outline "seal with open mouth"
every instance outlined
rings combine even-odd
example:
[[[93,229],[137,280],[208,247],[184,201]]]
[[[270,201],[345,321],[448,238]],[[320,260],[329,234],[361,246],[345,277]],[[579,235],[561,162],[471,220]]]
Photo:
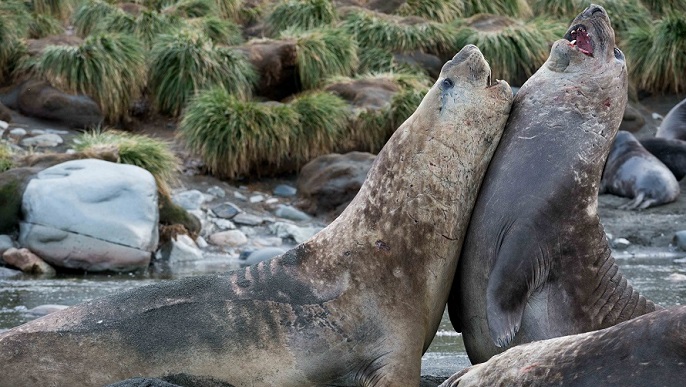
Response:
[[[574,19],[565,39],[555,41],[547,61],[522,87],[516,95],[506,129],[484,179],[468,230],[449,304],[451,323],[462,333],[467,352],[472,362],[482,362],[512,345],[604,328],[653,310],[654,306],[632,288],[617,269],[596,210],[601,174],[613,140],[622,119],[627,99],[627,70],[623,54],[615,47],[614,34],[605,10],[598,5],[592,5]]]
[[[468,45],[443,66],[440,76],[411,117],[398,129],[378,155],[360,191],[343,213],[331,224],[308,241],[274,259],[220,276],[198,277],[162,283],[82,304],[28,323],[0,335],[0,385],[5,386],[95,386],[140,376],[157,377],[172,374],[238,386],[372,386],[418,386],[420,381],[421,356],[434,337],[444,311],[466,228],[481,180],[502,133],[512,103],[512,91],[504,80],[490,85],[490,67],[476,46]]]

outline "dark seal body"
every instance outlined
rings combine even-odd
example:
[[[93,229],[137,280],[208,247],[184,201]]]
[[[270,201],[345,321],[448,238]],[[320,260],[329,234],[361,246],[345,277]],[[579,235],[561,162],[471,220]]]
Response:
[[[619,131],[611,148],[602,176],[600,193],[609,193],[633,199],[619,208],[624,209],[642,209],[672,202],[678,198],[680,192],[679,183],[671,171],[657,158],[645,149],[641,144],[631,133],[624,131]]]
[[[686,174],[686,140],[670,139],[654,137],[640,140],[641,145],[654,156],[658,158],[672,173],[679,182]]]
[[[602,170],[627,102],[627,73],[623,53],[615,49],[613,29],[603,7],[592,5],[575,19],[565,39],[555,41],[548,60],[522,87],[516,95],[504,134],[488,169],[471,219],[448,306],[451,320],[456,330],[461,331],[469,358],[474,363],[482,362],[513,345],[604,328],[653,310],[654,306],[634,291],[618,271],[597,213],[597,198]]]
[[[670,110],[663,120],[656,133],[656,137],[671,139],[675,139],[686,140],[686,99],[684,99]]]
[[[484,363],[473,366],[456,374],[444,382],[440,387],[509,386],[513,387],[556,386],[578,387],[593,386],[637,387],[650,386],[669,387],[683,385],[686,378],[686,305],[650,313],[602,330],[530,343],[512,348]]]
[[[397,130],[379,154],[357,196],[338,218],[308,241],[274,259],[220,276],[197,277],[145,287],[82,304],[28,323],[0,335],[0,378],[2,386],[98,386],[135,377],[161,377],[172,374],[238,386],[418,386],[420,378],[421,357],[435,335],[446,303],[466,229],[478,188],[505,124],[512,100],[511,90],[505,81],[489,86],[490,68],[476,46],[467,46],[445,64],[437,83],[431,88],[413,115]]]

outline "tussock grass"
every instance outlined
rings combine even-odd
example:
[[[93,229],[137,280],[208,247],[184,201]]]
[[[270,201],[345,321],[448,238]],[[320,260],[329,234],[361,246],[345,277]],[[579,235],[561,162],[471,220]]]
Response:
[[[291,130],[290,151],[297,165],[297,169],[313,158],[333,152],[335,147],[345,134],[347,128],[350,111],[350,107],[343,99],[330,93],[322,91],[315,91],[297,95],[289,104],[299,115],[299,123],[298,130]]]
[[[391,104],[390,126],[392,130],[388,135],[388,137],[414,113],[429,89],[428,87],[418,89],[412,88],[403,89],[393,97]]]
[[[290,28],[294,29],[305,30],[331,25],[337,18],[334,6],[332,0],[285,0],[277,3],[270,14],[266,17],[266,24],[271,35],[275,35],[282,31]]]
[[[680,13],[668,13],[665,17],[649,27],[637,27],[630,29],[624,46],[627,58],[630,77],[636,84],[638,88],[654,92],[683,93],[686,89],[686,31],[686,20]]]
[[[478,14],[492,14],[524,19],[528,18],[532,16],[532,10],[526,0],[464,0],[464,6],[465,10],[463,15],[470,16]]]
[[[34,13],[41,15],[49,15],[61,21],[67,21],[73,10],[73,6],[76,0],[31,0],[31,5]]]
[[[247,96],[251,94],[252,87],[256,80],[256,72],[243,54],[236,50],[230,48],[214,46],[206,36],[193,31],[182,31],[174,35],[164,35],[160,36],[151,53],[149,85],[154,105],[160,112],[178,116],[192,96],[196,94],[199,90],[216,86],[221,86],[231,93],[241,96]]]
[[[464,5],[462,1],[448,0],[408,0],[398,8],[396,12],[398,15],[405,16],[417,16],[429,20],[446,23],[462,17],[464,12]]]
[[[170,34],[177,30],[182,21],[179,17],[163,14],[156,11],[145,10],[136,16],[123,12],[114,12],[105,17],[99,25],[94,28],[94,32],[113,32],[133,35],[142,41],[147,48],[150,48],[158,36],[162,34]]]
[[[51,35],[55,35],[63,33],[64,29],[59,21],[51,16],[42,14],[33,14],[29,23],[28,36],[32,39],[39,39]]]
[[[473,44],[477,46],[488,60],[492,70],[492,74],[494,78],[507,80],[511,85],[522,85],[545,61],[549,53],[549,42],[562,37],[562,35],[555,37],[545,36],[552,30],[540,29],[539,23],[525,23],[502,16],[486,15],[476,15],[466,21],[465,25],[459,29],[455,36],[455,47],[462,47],[467,44]]]
[[[0,84],[5,83],[11,76],[18,63],[25,52],[26,48],[21,39],[28,27],[23,25],[24,17],[29,17],[23,8],[14,3],[9,2],[7,3],[0,3]]]
[[[133,36],[116,34],[98,34],[89,36],[80,46],[48,46],[33,66],[33,70],[57,87],[67,92],[90,95],[98,104],[107,120],[114,122],[128,117],[129,107],[139,95],[145,81],[145,63],[142,45]]]
[[[103,22],[105,18],[113,14],[125,14],[122,10],[107,2],[102,0],[88,0],[81,5],[75,12],[73,16],[73,24],[75,28],[75,32],[81,37],[85,37],[89,35],[97,25]]]
[[[13,152],[11,146],[3,141],[0,144],[0,173],[6,171],[10,169],[14,166],[13,156]]]
[[[197,18],[185,20],[189,27],[196,29],[206,35],[210,40],[216,44],[233,45],[239,45],[244,41],[240,26],[230,20],[222,19],[210,15],[209,17]]]
[[[218,14],[217,5],[214,0],[181,0],[162,8],[162,13],[173,15],[185,18],[192,18],[203,17]]]
[[[231,179],[257,172],[256,167],[266,165],[279,166],[288,155],[291,131],[299,126],[299,116],[291,106],[278,103],[263,103],[242,100],[231,94],[222,88],[214,88],[198,94],[189,105],[179,127],[179,135],[185,142],[190,150],[200,155],[213,175]]]
[[[155,178],[159,191],[168,194],[170,190],[170,185],[177,184],[177,169],[180,163],[178,159],[170,148],[171,144],[169,142],[144,135],[140,135],[107,129],[102,129],[80,134],[74,140],[74,149],[83,152],[96,152],[100,150],[116,149],[119,157],[119,163],[137,166],[149,171]]]
[[[686,12],[686,1],[682,0],[641,0],[644,5],[654,14],[660,16],[665,15],[671,12]]]
[[[243,0],[215,0],[216,7],[218,12],[218,14],[221,18],[231,20],[237,22],[241,20],[242,10],[244,8],[243,4]]]
[[[283,32],[280,37],[282,39],[295,41],[297,49],[297,61],[299,78],[304,89],[310,89],[316,87],[326,78],[331,76],[352,74],[358,65],[357,48],[354,40],[343,29],[322,28],[305,31],[288,30]]]

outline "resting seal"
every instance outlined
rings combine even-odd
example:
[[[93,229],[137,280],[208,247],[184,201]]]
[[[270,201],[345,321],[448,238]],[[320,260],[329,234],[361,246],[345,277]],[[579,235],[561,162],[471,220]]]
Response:
[[[641,145],[654,156],[660,160],[672,173],[679,182],[686,174],[686,140],[670,139],[654,137],[640,140]]]
[[[671,139],[675,139],[686,140],[686,99],[684,99],[670,110],[663,120],[656,133],[656,137]]]
[[[457,373],[443,383],[440,387],[511,386],[615,386],[630,387],[683,385],[686,372],[686,330],[683,325],[686,320],[686,305],[653,312],[602,330],[530,343],[512,348],[484,363],[473,366]]]
[[[505,131],[484,179],[468,230],[449,304],[450,319],[456,329],[462,332],[466,350],[472,363],[482,362],[510,346],[531,341],[600,329],[653,310],[655,306],[638,295],[621,275],[615,264],[596,210],[601,173],[613,139],[620,124],[627,100],[627,71],[623,54],[615,48],[614,35],[608,16],[602,7],[592,4],[574,20],[564,39],[555,42],[547,61],[522,87],[516,95]]]
[[[680,191],[679,183],[670,170],[657,158],[647,151],[631,133],[624,131],[619,131],[613,144],[602,175],[600,193],[609,193],[633,199],[618,208],[623,209],[642,209],[672,202],[678,198]]]
[[[443,66],[441,75],[412,116],[398,129],[378,155],[361,190],[338,219],[308,241],[274,259],[220,276],[196,277],[149,286],[82,304],[28,323],[0,335],[0,370],[3,386],[94,386],[134,377],[161,377],[167,374],[183,374],[238,386],[378,385],[418,386],[420,378],[421,356],[433,338],[443,314],[464,235],[481,180],[500,137],[510,109],[513,94],[505,81],[490,84],[490,68],[478,49],[469,44]]]

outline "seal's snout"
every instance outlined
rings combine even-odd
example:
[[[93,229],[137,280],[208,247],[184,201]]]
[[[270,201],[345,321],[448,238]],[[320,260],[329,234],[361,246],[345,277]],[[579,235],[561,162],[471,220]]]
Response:
[[[478,47],[472,44],[468,44],[459,51],[452,59],[453,64],[457,64],[461,63],[465,61],[473,55],[478,55],[484,57],[478,48]]]
[[[591,4],[590,6],[585,9],[581,14],[585,17],[592,17],[598,13],[605,14],[603,15],[607,16],[607,13],[603,7],[595,4]]]

